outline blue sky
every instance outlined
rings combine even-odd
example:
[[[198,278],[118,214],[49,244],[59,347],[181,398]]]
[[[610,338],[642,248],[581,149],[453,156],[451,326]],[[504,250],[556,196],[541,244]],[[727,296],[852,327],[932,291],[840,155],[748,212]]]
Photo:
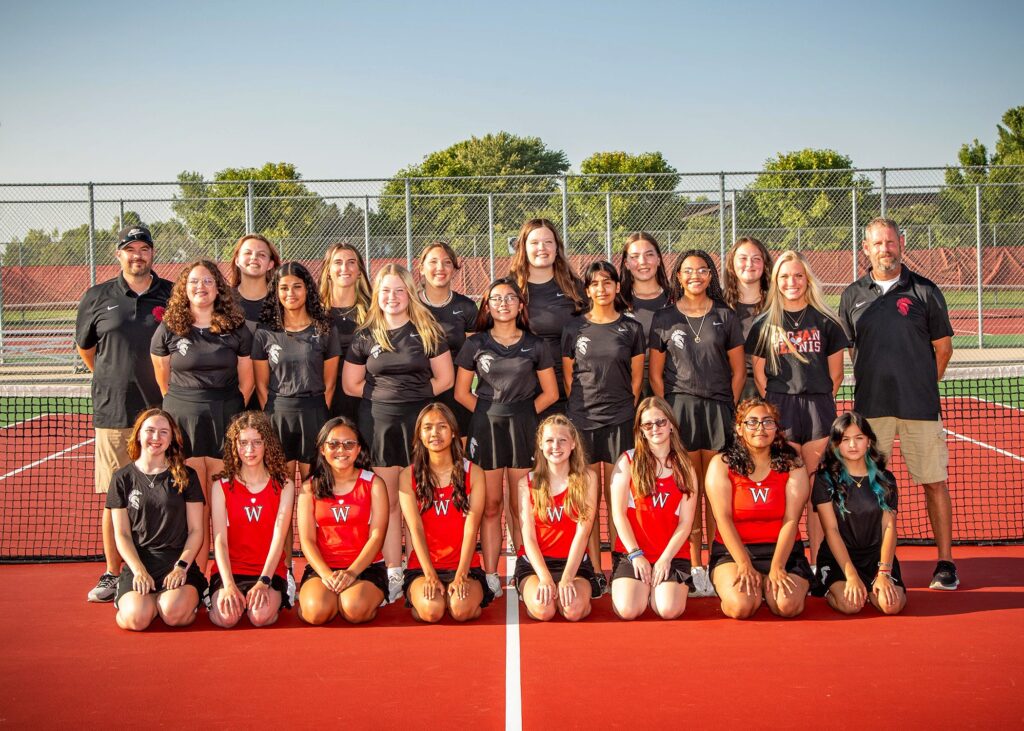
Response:
[[[170,180],[185,168],[209,175],[225,167],[295,162],[304,177],[384,177],[458,140],[499,130],[541,137],[550,147],[565,150],[574,166],[595,150],[661,151],[679,171],[755,170],[778,151],[831,146],[863,166],[940,165],[954,161],[959,144],[977,137],[991,147],[997,122],[1007,108],[1024,103],[1023,2],[700,3],[682,2],[455,2],[385,3],[273,2],[88,3],[35,0],[0,7],[0,182]]]

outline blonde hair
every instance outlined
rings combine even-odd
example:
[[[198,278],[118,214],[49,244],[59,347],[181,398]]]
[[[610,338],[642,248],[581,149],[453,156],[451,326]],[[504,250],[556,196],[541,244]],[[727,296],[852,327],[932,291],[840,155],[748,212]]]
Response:
[[[357,324],[362,323],[370,309],[371,293],[369,279],[364,260],[360,252],[354,245],[347,243],[334,243],[329,246],[325,252],[319,285],[319,295],[324,309],[329,312],[332,306],[332,295],[333,283],[330,271],[331,261],[335,253],[342,250],[352,252],[356,257],[359,273],[356,285],[355,310]]]
[[[772,373],[778,373],[780,359],[778,351],[780,343],[789,343],[784,320],[784,298],[778,285],[778,280],[783,264],[795,261],[800,263],[804,270],[807,282],[805,295],[808,305],[824,316],[839,324],[838,317],[825,301],[819,282],[813,273],[807,261],[799,252],[787,250],[778,257],[772,268],[769,288],[766,296],[763,320],[757,343],[757,351],[766,352],[767,370]],[[792,353],[801,363],[808,364],[808,359],[797,348],[790,348]]]
[[[530,482],[530,490],[535,514],[540,520],[548,522],[547,509],[552,499],[550,491],[550,476],[547,460],[543,457],[542,439],[545,428],[564,428],[569,431],[574,445],[569,462],[569,477],[564,504],[565,512],[573,521],[579,523],[589,518],[589,508],[587,504],[588,470],[587,457],[578,430],[568,418],[560,414],[555,414],[544,419],[539,426],[537,432],[534,465]]]
[[[384,266],[377,273],[374,279],[369,309],[364,320],[359,326],[357,331],[367,330],[372,339],[385,350],[390,352],[394,349],[388,336],[388,325],[379,304],[379,295],[383,280],[387,275],[399,276],[406,288],[408,299],[408,315],[421,341],[427,357],[434,357],[444,339],[444,334],[442,329],[426,306],[421,303],[416,295],[417,291],[412,275],[406,268],[398,264],[391,263]]]

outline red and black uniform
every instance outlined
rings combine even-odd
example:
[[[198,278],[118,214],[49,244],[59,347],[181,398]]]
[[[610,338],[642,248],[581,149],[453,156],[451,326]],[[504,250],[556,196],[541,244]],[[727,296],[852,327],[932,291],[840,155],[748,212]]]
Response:
[[[673,475],[657,479],[654,493],[636,500],[631,479],[627,500],[626,516],[637,543],[650,563],[655,563],[663,553],[677,527],[683,504],[683,495]],[[617,578],[636,579],[631,563],[626,557],[629,550],[617,535],[612,554],[613,563],[612,582]],[[691,568],[688,545],[685,541],[672,559],[669,578],[681,583],[688,582]],[[629,463],[633,460],[634,450],[629,450],[624,453]]]
[[[786,505],[786,487],[789,477],[788,473],[771,470],[765,478],[759,481],[752,480],[749,476],[739,475],[730,469],[728,473],[732,486],[732,520],[738,534],[752,561],[755,570],[762,574],[768,574],[785,515]],[[785,569],[810,581],[812,575],[804,553],[801,536],[798,529]],[[720,532],[716,529],[709,565],[712,573],[718,564],[735,562],[724,544]]]

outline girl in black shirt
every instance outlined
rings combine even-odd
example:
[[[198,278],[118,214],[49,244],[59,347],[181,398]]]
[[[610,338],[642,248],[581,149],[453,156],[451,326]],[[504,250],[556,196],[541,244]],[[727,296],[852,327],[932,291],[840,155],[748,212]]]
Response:
[[[164,396],[163,406],[174,418],[183,435],[186,463],[196,471],[206,500],[205,526],[209,519],[209,485],[211,475],[223,469],[222,444],[230,420],[242,410],[253,389],[253,371],[251,357],[253,335],[245,325],[244,317],[216,263],[200,260],[185,267],[175,283],[162,321],[151,339],[150,351],[157,382]],[[209,549],[209,537],[206,533],[197,561],[201,570],[205,571]]]
[[[169,626],[186,626],[194,621],[199,600],[207,585],[203,574],[194,562],[204,538],[203,517],[203,494],[195,471],[184,464],[181,435],[170,414],[160,409],[149,409],[138,415],[127,446],[131,463],[115,472],[107,496],[106,507],[111,510],[117,547],[126,564],[120,575],[115,601],[117,626],[129,630],[145,630],[158,615]]]
[[[646,345],[655,312],[672,304],[671,286],[659,244],[651,234],[644,232],[636,232],[627,237],[621,255],[619,269],[622,296],[635,317],[643,326]],[[646,353],[642,394],[648,396],[652,394],[649,383]]]
[[[415,296],[415,286],[409,271],[397,264],[387,264],[375,276],[369,312],[364,322],[357,330],[346,356],[342,377],[345,393],[361,398],[358,430],[370,443],[370,459],[375,471],[385,482],[389,497],[390,518],[382,554],[388,569],[389,601],[401,597],[403,580],[400,510],[398,500],[398,474],[410,462],[416,417],[423,407],[454,384],[453,365],[443,330],[427,309]]]
[[[443,330],[454,362],[468,335],[474,331],[478,310],[477,305],[468,297],[452,290],[452,280],[461,266],[453,248],[445,242],[436,241],[427,245],[420,257],[420,271],[422,287],[419,293],[420,300],[429,310]],[[470,412],[456,400],[453,388],[439,395],[439,400],[450,408],[456,416],[461,434],[467,435],[470,419]]]
[[[481,526],[482,561],[489,587],[496,596],[501,596],[501,584],[496,571],[501,545],[501,518],[503,502],[503,478],[508,480],[512,548],[518,548],[522,543],[516,507],[518,483],[532,465],[539,414],[559,398],[553,363],[546,344],[531,332],[521,290],[512,278],[502,278],[491,283],[482,299],[475,334],[468,338],[457,359],[456,398],[472,414],[468,435],[468,457],[485,470],[486,497]],[[475,377],[477,382],[475,395],[471,390]]]
[[[281,263],[281,258],[276,248],[268,238],[258,234],[244,234],[237,242],[231,255],[227,279],[245,315],[245,321],[251,331],[255,331],[262,311],[263,302],[269,292],[268,285],[274,271]]]
[[[330,245],[325,254],[321,274],[319,291],[322,307],[330,313],[339,342],[342,363],[357,327],[365,318],[370,306],[370,284],[363,257],[356,247],[347,243],[338,243]],[[330,416],[344,416],[355,422],[358,417],[359,398],[345,394],[340,380],[343,369],[339,368],[337,382],[330,409]]]
[[[584,305],[582,284],[574,272],[566,256],[563,243],[554,224],[546,218],[529,219],[522,225],[516,244],[516,249],[511,262],[509,276],[515,280],[523,292],[532,331],[546,343],[554,365],[560,400],[547,409],[542,417],[555,413],[566,413],[566,397],[562,375],[561,352],[562,330],[572,317],[580,312]]]
[[[896,517],[898,494],[895,478],[886,468],[886,459],[877,449],[875,435],[867,420],[855,412],[847,412],[838,417],[833,424],[821,467],[814,480],[812,500],[819,514],[826,538],[818,553],[819,574],[830,606],[842,614],[858,614],[867,600],[884,614],[897,614],[906,606],[906,593],[895,551],[897,540]]]
[[[751,237],[741,237],[727,250],[723,272],[723,293],[725,301],[736,313],[740,320],[744,340],[748,335],[756,317],[762,310],[766,302],[772,265],[772,258],[766,247],[758,239]],[[746,357],[747,376],[739,400],[745,400],[759,395],[754,380],[752,361],[748,353]]]

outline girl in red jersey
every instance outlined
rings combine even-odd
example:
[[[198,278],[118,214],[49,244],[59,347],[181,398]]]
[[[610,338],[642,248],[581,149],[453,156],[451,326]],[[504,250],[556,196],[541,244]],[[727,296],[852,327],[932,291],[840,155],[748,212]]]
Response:
[[[477,618],[494,596],[487,584],[476,547],[486,494],[483,470],[465,459],[455,414],[442,403],[433,403],[421,410],[416,423],[411,465],[402,470],[399,477],[399,499],[413,547],[404,576],[404,594],[416,620],[433,623],[442,620],[446,609],[456,621],[469,621]]]
[[[590,614],[592,597],[599,594],[600,588],[590,559],[584,554],[597,510],[598,492],[597,476],[589,469],[579,433],[567,417],[556,414],[544,419],[538,430],[534,470],[521,479],[518,491],[523,547],[517,561],[514,580],[531,618],[547,622],[557,612],[570,621],[579,621]]]
[[[662,619],[675,619],[683,613],[692,583],[687,541],[696,509],[696,474],[678,434],[678,427],[667,403],[657,396],[642,400],[637,410],[633,428],[635,448],[624,453],[617,462],[612,476],[610,509],[617,533],[612,554],[612,602],[616,615],[631,621],[642,615],[648,605]]]
[[[718,524],[711,550],[710,570],[723,613],[734,618],[750,618],[759,607],[763,596],[772,612],[783,617],[795,617],[803,611],[811,574],[804,552],[798,525],[809,491],[807,475],[800,457],[780,432],[778,409],[758,397],[741,402],[736,411],[733,443],[711,460],[704,487]]]
[[[268,417],[261,412],[249,411],[238,416],[227,429],[224,451],[224,469],[214,477],[211,490],[215,562],[210,582],[211,607],[209,613],[211,623],[224,628],[235,626],[245,613],[255,627],[267,626],[276,622],[287,588],[283,550],[291,520],[295,486],[287,476],[284,455]]]
[[[383,481],[370,470],[368,456],[354,424],[345,417],[335,417],[324,425],[317,438],[315,463],[309,479],[303,485],[298,504],[298,526],[302,551],[308,563],[302,578],[299,596],[299,615],[307,623],[318,625],[331,621],[339,612],[350,623],[370,622],[387,594],[388,584],[381,551],[388,524],[388,496]]]

